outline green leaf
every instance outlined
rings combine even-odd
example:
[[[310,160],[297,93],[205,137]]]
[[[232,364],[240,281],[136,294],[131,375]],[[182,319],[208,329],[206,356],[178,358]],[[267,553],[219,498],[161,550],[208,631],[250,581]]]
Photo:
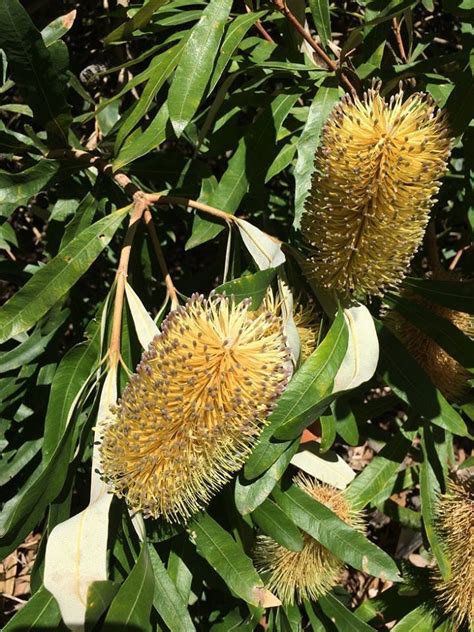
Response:
[[[331,38],[331,27],[329,5],[328,0],[309,0],[309,4],[316,28],[318,34],[324,47],[326,47]]]
[[[153,599],[155,582],[152,565],[146,544],[142,544],[141,552],[134,567],[114,598],[108,611],[104,624],[105,629],[110,625],[125,630],[129,627],[133,629],[146,630],[150,629],[150,616]]]
[[[171,632],[193,632],[195,628],[187,610],[187,606],[167,572],[161,560],[153,546],[149,544],[148,549],[154,575],[155,583],[155,591],[153,601],[154,608],[156,609]]]
[[[335,596],[329,593],[318,600],[318,603],[325,615],[329,617],[334,623],[337,629],[341,632],[366,632],[373,631],[373,628],[362,621],[342,604]]]
[[[0,4],[0,48],[5,51],[8,61],[11,74],[26,102],[32,109],[37,122],[46,128],[52,144],[67,145],[67,129],[72,119],[66,97],[68,57],[65,45],[59,41],[47,48],[40,33],[35,27],[28,14],[18,0],[3,0]]]
[[[96,581],[91,584],[90,585],[87,592],[87,608],[85,616],[85,632],[92,632],[95,625],[107,609],[120,588],[120,584],[115,583],[109,580],[103,581]]]
[[[237,304],[246,298],[251,298],[252,300],[250,307],[251,310],[256,310],[262,302],[268,288],[276,274],[276,268],[267,268],[269,269],[259,271],[253,274],[246,275],[216,287],[215,292],[219,294],[225,293],[227,296],[233,295]]]
[[[383,378],[386,382],[401,399],[409,404],[421,415],[435,424],[458,435],[467,436],[467,428],[461,417],[449,404],[439,390],[435,388],[426,374],[409,353],[395,335],[390,332],[387,327],[377,321],[376,325],[379,336],[380,347],[381,351],[380,355],[379,368]]]
[[[198,22],[193,28],[182,55],[169,91],[168,102],[170,117],[175,133],[179,137],[187,126],[198,108],[212,73],[215,59],[232,4],[231,0],[211,0],[203,12]]]
[[[293,225],[298,229],[301,224],[301,220],[304,210],[304,204],[311,187],[311,179],[314,169],[314,159],[324,125],[335,104],[339,99],[339,88],[330,88],[320,87],[310,106],[307,120],[297,146],[297,158],[295,168],[295,217]]]
[[[418,328],[429,336],[452,357],[468,369],[474,368],[474,341],[466,335],[450,321],[440,316],[422,304],[389,294],[384,296],[384,300],[405,318]]]
[[[27,330],[39,320],[55,303],[60,300],[86,271],[112,238],[120,224],[128,212],[130,207],[125,207],[100,220],[85,230],[71,242],[55,257],[47,264],[36,272],[34,276],[3,306],[0,316],[0,343]]]
[[[396,473],[404,459],[412,443],[399,430],[384,447],[352,482],[345,491],[345,497],[355,509],[362,509],[376,496],[383,490],[391,476]]]
[[[276,487],[273,493],[276,502],[296,525],[310,535],[344,562],[361,571],[386,580],[398,582],[400,579],[396,565],[390,556],[370,541],[362,534],[341,520],[328,508],[317,501],[295,485],[291,485],[287,491],[283,492]]]
[[[61,250],[92,223],[94,216],[98,209],[105,206],[105,200],[97,200],[94,192],[89,191],[81,201],[78,206],[72,218],[68,223],[65,228],[64,234],[62,238],[59,250]]]
[[[170,0],[149,0],[145,5],[134,14],[132,18],[128,20],[115,29],[105,37],[104,42],[107,44],[128,38],[134,31],[142,28],[147,25],[156,11],[162,6],[168,3]]]
[[[207,514],[201,514],[190,523],[190,528],[195,534],[196,547],[198,552],[222,578],[234,594],[250,604],[258,607],[261,603],[258,588],[263,589],[263,584],[251,560],[244,552],[239,544],[233,539],[231,535]]]
[[[277,406],[269,418],[270,423],[274,430],[274,436],[278,439],[292,439],[298,435],[325,410],[328,404],[327,399],[331,393],[334,380],[346,353],[348,338],[348,331],[342,310],[340,310],[327,335],[323,341],[293,377],[288,386],[278,401]]]
[[[213,91],[231,57],[250,27],[258,21],[266,12],[264,11],[245,13],[234,18],[227,28],[225,36],[217,57],[215,66],[210,83],[209,94]]]
[[[58,629],[61,619],[57,604],[53,596],[43,587],[41,587],[3,628],[3,632],[25,632],[41,630],[54,630]]]
[[[3,486],[7,484],[34,458],[41,448],[42,442],[42,438],[26,441],[19,446],[17,450],[12,450],[11,452],[3,451],[0,460],[1,469],[0,470],[0,486]]]
[[[45,45],[47,48],[60,39],[70,30],[74,23],[77,13],[75,9],[59,17],[54,20],[41,30],[41,34]]]
[[[436,615],[432,612],[424,605],[420,605],[402,618],[398,622],[392,629],[392,632],[432,632],[434,631],[437,619]]]
[[[33,166],[23,171],[16,173],[10,173],[0,169],[0,216],[8,216],[16,207],[27,203],[31,197],[45,187],[48,183],[57,173],[60,165],[57,161],[43,159]]]
[[[262,184],[268,170],[272,163],[277,147],[276,142],[277,134],[299,95],[300,91],[293,91],[278,94],[268,106],[264,108],[238,144],[236,151],[229,161],[227,168],[221,178],[218,185],[206,202],[210,205],[232,214],[235,213],[250,185]],[[187,250],[202,244],[217,236],[224,228],[220,225],[203,219],[196,215],[191,236],[186,245]]]
[[[166,102],[159,110],[150,124],[144,131],[138,130],[129,136],[125,142],[113,163],[114,171],[118,171],[131,162],[145,155],[160,145],[167,137],[167,127],[169,116]]]
[[[422,442],[423,460],[420,471],[421,510],[424,528],[433,553],[436,558],[440,572],[444,579],[448,580],[451,574],[450,563],[443,549],[442,543],[436,528],[437,524],[437,513],[436,509],[439,495],[445,491],[445,484],[447,460],[446,448],[443,444],[445,440],[444,433],[438,429],[431,428],[428,423],[425,423],[422,435]]]
[[[269,496],[278,480],[280,479],[298,448],[299,439],[292,442],[280,444],[285,446],[282,452],[276,458],[273,464],[265,473],[255,480],[251,482],[246,481],[242,472],[235,483],[235,503],[239,512],[244,515],[253,511]]]
[[[403,282],[403,286],[432,301],[449,308],[467,313],[474,314],[474,282],[470,281],[461,282],[459,281],[437,281],[426,279],[406,278]]]
[[[160,55],[156,56],[152,61],[150,65],[150,76],[142,93],[132,112],[127,117],[118,132],[115,145],[116,152],[118,151],[126,137],[140,121],[154,103],[154,99],[157,93],[174,70],[178,63],[183,49],[184,41],[181,41],[176,45]]]
[[[303,547],[303,537],[298,529],[280,508],[271,499],[266,499],[261,505],[252,512],[252,518],[264,533],[289,550],[294,551],[301,551]]]

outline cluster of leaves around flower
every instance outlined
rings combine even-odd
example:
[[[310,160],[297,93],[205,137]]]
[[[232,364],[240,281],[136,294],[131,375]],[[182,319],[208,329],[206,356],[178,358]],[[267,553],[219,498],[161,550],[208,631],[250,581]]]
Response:
[[[6,169],[0,171],[0,245],[5,254],[0,263],[7,297],[20,287],[0,313],[0,372],[2,451],[0,478],[7,499],[0,520],[0,558],[9,555],[35,528],[43,534],[31,579],[31,598],[4,630],[56,629],[76,623],[88,629],[193,630],[267,629],[366,630],[397,620],[396,629],[453,629],[444,612],[432,608],[428,564],[436,565],[444,581],[454,572],[435,521],[438,494],[444,491],[449,472],[467,451],[473,404],[448,402],[398,339],[381,322],[376,322],[380,356],[375,375],[356,387],[346,380],[339,390],[334,381],[342,367],[374,360],[366,352],[373,334],[356,319],[350,336],[342,307],[335,319],[331,304],[322,322],[319,348],[297,371],[242,472],[186,527],[172,527],[160,520],[132,521],[122,503],[105,499],[92,463],[94,427],[104,419],[167,309],[159,263],[141,226],[133,241],[121,330],[120,365],[107,371],[117,268],[131,197],[136,190],[163,193],[155,219],[174,282],[184,296],[216,287],[258,304],[283,270],[296,294],[322,297],[305,283],[290,253],[277,259],[268,232],[298,247],[298,230],[322,127],[342,92],[335,77],[282,13],[266,3],[242,6],[229,0],[191,2],[156,0],[100,16],[108,62],[77,69],[64,41],[74,41],[74,25],[90,18],[80,11],[57,17],[39,32],[18,0],[2,0],[0,7],[1,111],[10,124],[0,123],[0,149]],[[429,0],[405,2],[347,2],[331,7],[327,1],[289,3],[299,22],[312,32],[328,55],[341,62],[353,84],[380,77],[387,95],[402,81],[430,92],[440,107],[446,107],[456,143],[434,212],[443,266],[454,265],[467,278],[473,256],[464,250],[473,221],[469,203],[471,155],[469,42],[473,32],[468,0],[444,3],[442,10]],[[342,587],[315,601],[264,609],[275,604],[251,561],[258,532],[297,552],[304,532],[323,544],[334,556],[386,590],[360,598]],[[472,369],[472,341],[446,319],[419,312],[416,301],[393,295],[385,300],[464,367]],[[341,522],[336,515],[290,483],[298,467],[344,491],[354,507],[373,517],[369,534],[381,547]],[[474,313],[472,283],[454,280],[438,281],[425,278],[425,259],[420,252],[404,285],[413,295],[452,310]],[[182,212],[189,201],[245,216],[266,233],[239,224],[235,239],[220,218]],[[376,454],[361,473],[355,476],[340,456],[366,443]],[[303,432],[319,417],[321,426],[311,428],[320,441],[300,444]],[[56,526],[68,525],[45,557],[47,541]],[[64,583],[55,598],[43,585],[46,556],[49,585]],[[429,22],[452,29],[433,38]],[[380,315],[378,300],[368,306],[374,317]],[[376,516],[390,519],[384,532]],[[417,550],[419,567],[407,558]]]

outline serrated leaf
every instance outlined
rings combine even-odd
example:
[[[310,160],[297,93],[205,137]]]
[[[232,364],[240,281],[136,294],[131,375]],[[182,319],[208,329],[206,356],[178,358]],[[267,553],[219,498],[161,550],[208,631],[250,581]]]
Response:
[[[44,585],[53,594],[59,605],[63,620],[70,628],[84,629],[89,586],[94,582],[107,580],[107,555],[108,517],[112,496],[105,482],[101,479],[99,474],[100,460],[99,445],[94,445],[92,462],[90,503],[83,511],[55,527],[49,535],[45,554]],[[105,379],[100,399],[95,430],[95,440],[100,439],[106,426],[109,422],[111,414],[110,407],[116,403],[117,395],[117,367],[112,365]]]
[[[200,103],[212,73],[215,59],[223,33],[225,24],[229,16],[232,4],[231,0],[211,0],[203,11],[198,22],[193,28],[186,44],[169,90],[168,103],[170,117],[175,133],[179,137],[193,117]]]
[[[66,100],[67,71],[68,59],[67,50],[62,42],[58,41],[47,48],[40,33],[35,27],[28,14],[18,0],[3,0],[0,4],[0,47],[5,51],[12,77],[26,102],[32,109],[37,122],[46,128],[50,142],[54,145],[67,145],[67,130],[71,120],[70,108]]]
[[[219,294],[225,293],[228,296],[232,295],[237,304],[246,298],[251,298],[252,301],[250,307],[251,310],[256,310],[262,302],[268,287],[271,283],[276,273],[276,269],[271,268],[259,271],[253,274],[249,274],[233,280],[219,286],[214,291]]]
[[[385,381],[402,400],[408,403],[421,415],[440,427],[462,436],[467,436],[467,428],[462,418],[449,404],[439,390],[435,388],[426,374],[400,342],[383,324],[377,321],[376,325],[379,336],[380,347],[381,351],[380,356],[379,369]]]
[[[261,606],[263,593],[257,591],[264,589],[262,582],[250,559],[243,551],[240,545],[214,520],[209,515],[202,513],[190,523],[190,527],[195,537],[197,551],[223,579],[233,593],[248,603],[257,606]]]
[[[118,591],[111,604],[104,622],[105,630],[109,626],[116,629],[120,628],[124,630],[130,629],[145,630],[149,629],[150,623],[150,616],[155,586],[154,575],[152,565],[146,544],[142,544],[140,555],[130,573]]]
[[[354,478],[356,474],[349,465],[345,462],[343,458],[336,453],[331,451],[321,453],[320,445],[314,441],[302,444],[298,451],[291,459],[291,464],[321,481],[339,489],[345,489]]]
[[[367,539],[364,535],[357,531],[341,520],[328,508],[294,485],[292,485],[284,492],[275,488],[273,494],[277,503],[294,523],[310,535],[344,562],[361,571],[391,581],[400,582],[397,566],[389,555]]]
[[[335,104],[339,99],[339,90],[335,88],[320,87],[317,92],[310,106],[305,126],[297,144],[297,159],[294,172],[295,182],[295,211],[294,224],[295,228],[299,228],[301,223],[301,218],[304,211],[304,204],[311,186],[311,179],[314,168],[314,159],[323,127],[331,111]]]
[[[125,289],[127,301],[129,306],[137,335],[142,348],[147,350],[151,342],[160,332],[157,326],[149,314],[138,296],[126,281]]]
[[[33,325],[58,301],[62,298],[90,266],[112,238],[114,234],[131,207],[125,207],[100,220],[83,231],[79,236],[74,239],[47,264],[39,270],[35,274],[3,307],[0,316],[0,342],[4,342],[10,338],[26,331]]]

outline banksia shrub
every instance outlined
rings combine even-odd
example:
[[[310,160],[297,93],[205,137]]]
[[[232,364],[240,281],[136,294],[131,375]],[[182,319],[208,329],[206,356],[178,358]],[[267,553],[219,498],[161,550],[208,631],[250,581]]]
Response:
[[[446,582],[439,575],[436,579],[435,586],[438,601],[444,611],[449,614],[457,627],[466,624],[472,629],[474,622],[474,479],[471,478],[464,482],[449,482],[447,493],[440,498],[438,506],[438,528],[451,568],[451,576]]]
[[[308,534],[304,533],[304,548],[299,552],[290,551],[268,536],[258,536],[255,557],[257,567],[263,574],[270,590],[276,593],[284,605],[307,600],[316,600],[330,590],[338,581],[344,566],[342,561]],[[328,485],[319,483],[299,473],[294,481],[301,489],[333,511],[340,519],[363,533],[364,525],[361,514],[350,507],[342,492]]]
[[[428,375],[433,383],[449,401],[462,402],[468,394],[470,389],[469,379],[472,377],[470,373],[464,366],[451,356],[427,334],[414,325],[395,310],[389,310],[384,318],[386,322]],[[449,321],[470,337],[474,337],[474,326],[473,317],[467,313],[456,311],[440,305],[433,303],[410,292],[404,291],[403,295],[428,309],[436,315]]]
[[[227,297],[216,295],[208,299],[196,294],[185,305],[170,313],[162,327],[162,333],[154,339],[125,390],[116,412],[116,419],[106,430],[101,450],[105,478],[117,495],[125,497],[131,509],[155,517],[162,516],[171,522],[186,519],[205,505],[210,499],[242,465],[257,439],[275,400],[286,385],[288,356],[280,319],[268,311],[250,319],[248,312],[249,300],[237,305]]]
[[[315,158],[315,170],[302,221],[302,234],[312,249],[306,268],[307,276],[321,285],[345,294],[358,296],[380,294],[384,288],[396,285],[402,278],[411,259],[422,239],[434,199],[440,185],[439,180],[445,171],[450,149],[450,140],[444,115],[427,95],[416,93],[404,101],[402,92],[386,101],[376,89],[369,89],[362,98],[345,96],[334,109],[325,126],[321,144]]]

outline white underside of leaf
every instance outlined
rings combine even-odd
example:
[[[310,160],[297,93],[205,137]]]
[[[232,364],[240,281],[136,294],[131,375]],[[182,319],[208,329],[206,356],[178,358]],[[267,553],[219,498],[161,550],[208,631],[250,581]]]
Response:
[[[344,309],[344,315],[349,332],[348,348],[342,363],[335,377],[333,391],[338,392],[355,388],[370,379],[375,373],[379,357],[379,344],[372,316],[367,308],[363,305],[356,305]]]
[[[131,286],[127,282],[125,285],[126,296],[130,309],[139,342],[144,349],[147,349],[154,337],[160,333],[156,324],[148,313],[142,302]]]
[[[285,279],[280,276],[278,278],[278,290],[281,303],[281,312],[283,324],[283,329],[287,340],[287,344],[292,356],[293,364],[296,367],[300,354],[301,346],[299,334],[294,319],[294,302],[292,293]]]
[[[322,454],[320,452],[320,445],[315,440],[301,445],[298,451],[292,458],[290,462],[301,470],[309,474],[315,478],[327,484],[342,490],[355,478],[355,473],[345,461],[336,453],[332,451],[328,451]]]
[[[281,244],[271,238],[266,234],[248,222],[238,218],[234,218],[237,225],[243,241],[246,247],[260,270],[277,267],[285,262],[286,258],[281,248]]]
[[[107,580],[107,557],[108,517],[112,496],[96,471],[100,466],[99,446],[94,445],[91,480],[90,504],[80,513],[55,527],[49,537],[46,548],[45,559],[44,584],[57,600],[63,620],[68,628],[75,631],[84,630],[88,589],[93,582]],[[116,367],[110,369],[104,382],[100,400],[95,432],[95,441],[101,438],[105,426],[109,423],[111,415],[110,408],[117,400],[117,372]]]

